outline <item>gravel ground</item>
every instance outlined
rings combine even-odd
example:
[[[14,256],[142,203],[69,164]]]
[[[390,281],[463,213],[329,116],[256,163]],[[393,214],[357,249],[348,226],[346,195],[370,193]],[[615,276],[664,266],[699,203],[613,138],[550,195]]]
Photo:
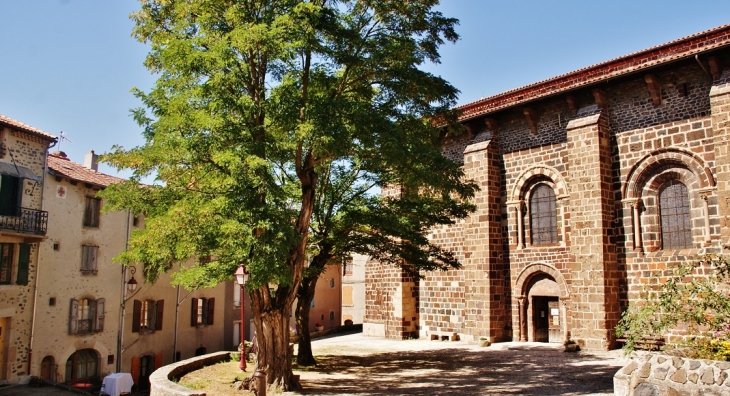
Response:
[[[522,394],[537,395],[613,395],[613,374],[629,361],[619,351],[566,353],[560,344],[530,343],[498,343],[486,348],[480,348],[475,343],[465,342],[414,340],[395,341],[353,334],[313,340],[313,350],[319,366],[308,371],[299,372],[303,388],[302,392],[286,392],[291,395],[514,395]]]

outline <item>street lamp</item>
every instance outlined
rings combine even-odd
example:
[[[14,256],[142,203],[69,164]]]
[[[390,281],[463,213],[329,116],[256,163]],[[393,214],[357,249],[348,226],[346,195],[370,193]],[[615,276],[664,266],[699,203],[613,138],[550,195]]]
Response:
[[[132,293],[136,290],[137,286],[138,283],[134,277],[134,275],[136,272],[136,268],[133,266],[129,266],[130,274],[131,272],[131,277],[127,283],[126,287],[129,292]]]
[[[242,350],[240,352],[240,358],[239,369],[245,372],[246,368],[245,346],[244,317],[244,310],[245,304],[244,300],[245,296],[244,289],[245,284],[248,280],[249,275],[245,268],[243,264],[237,269],[235,274],[237,282],[240,286],[240,301],[241,305],[240,326],[240,342],[242,346]]]

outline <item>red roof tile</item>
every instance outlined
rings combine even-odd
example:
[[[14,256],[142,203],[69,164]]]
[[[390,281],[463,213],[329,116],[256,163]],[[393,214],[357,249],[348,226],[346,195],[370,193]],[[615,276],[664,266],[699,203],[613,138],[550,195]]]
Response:
[[[122,182],[124,179],[109,175],[87,168],[80,164],[70,161],[68,158],[55,154],[48,155],[47,164],[49,169],[53,175],[64,177],[74,180],[99,186],[105,187],[111,184]]]
[[[12,119],[4,115],[0,114],[0,125],[4,125],[26,132],[36,135],[50,141],[56,140],[56,137],[43,131],[18,121]]]
[[[466,120],[524,103],[596,83],[660,65],[666,63],[730,45],[730,23],[721,26],[691,35],[640,51],[620,57],[541,81],[462,105],[455,107],[463,112],[459,120]]]

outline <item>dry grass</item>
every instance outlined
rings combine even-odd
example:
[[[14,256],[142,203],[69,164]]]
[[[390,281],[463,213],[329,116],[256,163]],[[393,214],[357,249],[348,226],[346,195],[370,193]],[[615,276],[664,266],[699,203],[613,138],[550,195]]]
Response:
[[[228,396],[253,395],[253,393],[245,390],[237,390],[233,384],[251,375],[250,369],[246,372],[241,372],[238,367],[240,362],[232,360],[205,367],[199,370],[188,373],[179,380],[179,384],[188,388],[196,390],[204,390],[207,394],[212,395]]]

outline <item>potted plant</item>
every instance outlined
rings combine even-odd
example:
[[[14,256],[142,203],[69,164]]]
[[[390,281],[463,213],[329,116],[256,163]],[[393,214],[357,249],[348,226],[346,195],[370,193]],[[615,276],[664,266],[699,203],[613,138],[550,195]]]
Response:
[[[487,347],[491,345],[491,344],[488,338],[486,337],[479,337],[479,346],[482,347]]]
[[[320,323],[318,322],[316,323],[315,324],[315,331],[322,331],[324,330],[324,326]]]
[[[565,350],[567,352],[574,352],[578,351],[579,347],[577,343],[573,340],[572,339],[568,339],[564,344]]]

